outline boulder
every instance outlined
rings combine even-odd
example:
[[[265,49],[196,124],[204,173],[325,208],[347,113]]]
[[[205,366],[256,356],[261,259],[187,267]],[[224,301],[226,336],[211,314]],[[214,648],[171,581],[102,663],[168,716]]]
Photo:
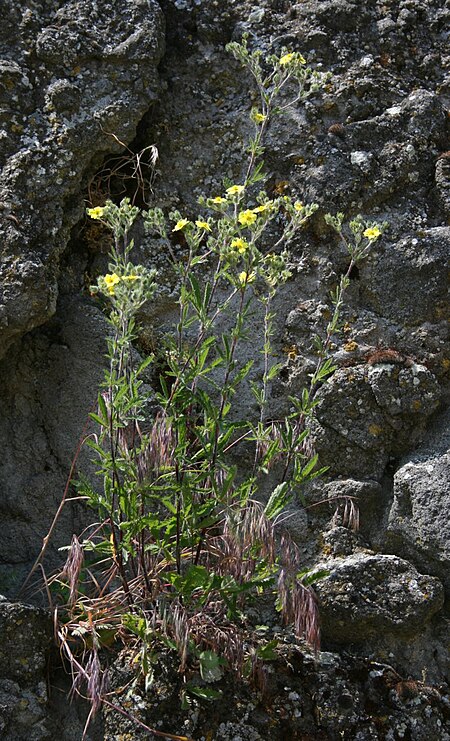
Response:
[[[424,366],[417,364],[380,362],[373,365],[363,364],[338,370],[329,381],[319,390],[317,398],[321,400],[312,429],[314,441],[322,464],[330,466],[333,473],[349,477],[379,479],[390,457],[397,456],[408,449],[423,433],[427,418],[439,405],[440,390],[434,375]]]
[[[346,557],[331,559],[315,567],[327,571],[328,575],[316,583],[324,639],[333,644],[359,644],[391,635],[406,639],[420,632],[427,621],[442,608],[444,597],[442,584],[436,577],[420,574],[409,562],[392,555],[376,554],[369,552],[358,552]]]

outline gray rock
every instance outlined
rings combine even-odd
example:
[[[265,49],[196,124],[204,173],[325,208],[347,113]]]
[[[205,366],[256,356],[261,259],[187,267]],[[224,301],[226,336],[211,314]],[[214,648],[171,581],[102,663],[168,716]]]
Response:
[[[394,476],[394,500],[390,511],[387,532],[387,549],[411,560],[421,568],[439,577],[444,584],[447,594],[450,594],[450,528],[448,515],[450,503],[450,415],[447,411],[439,419],[433,430],[434,444],[427,443],[416,450],[403,464]]]
[[[258,689],[225,677],[214,686],[222,692],[222,698],[213,706],[200,703],[193,696],[187,709],[182,708],[179,699],[180,680],[173,657],[162,655],[163,669],[158,675],[151,691],[146,693],[142,685],[136,685],[132,693],[125,693],[122,688],[133,676],[129,657],[121,655],[111,669],[112,686],[117,687],[116,701],[134,715],[145,720],[151,727],[200,739],[209,737],[215,741],[235,741],[239,738],[249,741],[279,741],[283,738],[296,739],[316,739],[322,741],[346,738],[359,741],[408,737],[417,741],[447,741],[450,724],[447,717],[448,695],[443,691],[428,685],[425,681],[402,677],[389,662],[364,659],[325,651],[314,654],[284,639],[283,631],[277,635],[276,657],[260,671],[264,682],[264,694]],[[122,737],[137,739],[146,738],[145,732],[127,718],[106,708],[104,741],[114,741]]]
[[[105,325],[97,308],[80,296],[85,274],[102,265],[85,246],[79,228],[68,243],[70,228],[83,217],[82,189],[105,155],[121,150],[99,126],[129,143],[140,121],[140,142],[158,145],[160,156],[155,202],[166,209],[176,206],[189,216],[198,214],[197,195],[222,193],[223,177],[241,178],[243,157],[241,139],[254,130],[249,121],[249,80],[223,50],[223,44],[249,30],[251,47],[277,53],[285,45],[303,51],[310,62],[334,73],[327,90],[270,126],[265,157],[271,195],[281,182],[300,199],[317,199],[322,210],[342,210],[389,222],[389,230],[352,278],[343,319],[349,326],[345,339],[335,338],[343,367],[320,393],[322,401],[315,433],[323,462],[332,466],[331,476],[346,478],[339,490],[359,493],[362,524],[379,521],[378,484],[389,457],[402,455],[415,444],[448,384],[449,339],[445,279],[448,251],[446,162],[439,156],[445,148],[445,65],[449,12],[439,0],[363,4],[348,0],[285,2],[162,0],[168,23],[168,53],[164,60],[160,101],[142,122],[159,89],[155,68],[162,52],[161,14],[155,2],[127,0],[123,1],[6,3],[0,31],[0,128],[2,249],[0,315],[0,353],[7,353],[0,367],[1,517],[0,572],[10,585],[37,552],[59,500],[76,446],[102,375]],[[279,722],[272,739],[301,732],[311,737],[345,735],[356,738],[446,739],[444,703],[421,684],[417,695],[405,700],[396,674],[332,656],[328,674],[322,662],[318,674],[302,660],[289,680],[275,671],[273,696]],[[280,383],[273,385],[270,412],[281,417],[289,407],[289,395],[300,393],[316,361],[311,337],[323,333],[330,310],[329,293],[348,264],[347,254],[318,218],[291,249],[299,270],[278,301],[281,327],[273,340],[278,359],[286,360],[285,346],[298,345],[298,360],[287,360]],[[370,609],[360,599],[364,573],[345,572],[353,586],[361,635],[368,624],[367,642],[358,644],[362,653],[376,659],[374,624],[391,636],[392,663],[418,678],[425,669],[438,681],[448,675],[447,626],[440,614],[418,631],[419,616],[426,621],[440,600],[435,580],[430,582],[431,605],[421,604],[423,578],[381,555],[373,570],[396,609],[390,623],[377,587]],[[255,698],[242,706],[240,686],[236,705],[220,702],[221,720],[230,736],[258,733],[266,740],[272,716],[247,718]],[[337,526],[323,538],[329,552],[363,560],[360,540]],[[367,367],[364,356],[378,344],[392,346],[422,369],[415,375],[412,365]],[[84,522],[79,510],[67,509],[56,534],[50,564]],[[181,707],[177,693],[165,708],[156,696],[153,717],[171,731]],[[8,711],[8,734],[22,734],[10,719],[20,714],[20,684],[8,679],[12,711]],[[301,511],[292,526],[307,539],[321,538]],[[180,719],[179,732],[190,733],[196,708]],[[157,323],[164,327],[172,323],[169,309],[160,305]],[[109,738],[117,738],[119,723],[116,713],[107,721]],[[124,720],[120,730],[137,738],[139,731]],[[204,736],[211,732],[211,711],[205,710]],[[414,633],[409,655],[400,639]],[[358,349],[350,357],[345,340],[357,341]],[[179,678],[172,673],[166,694],[170,696]],[[41,722],[34,713],[24,738]],[[416,580],[420,587],[410,595],[408,579]],[[153,245],[160,265],[165,266],[159,245]],[[50,738],[63,738],[62,731],[51,729]],[[378,714],[367,712],[367,696]],[[341,135],[328,133],[335,122]],[[405,598],[406,616],[398,614]],[[288,699],[294,691],[301,702]]]
[[[42,741],[51,737],[46,716],[47,690],[45,679],[45,672],[48,655],[52,639],[52,624],[50,613],[32,606],[1,600],[0,605],[0,737],[6,741]]]
[[[448,316],[449,308],[447,286],[447,271],[449,267],[450,247],[450,227],[437,227],[432,229],[425,230],[418,235],[410,235],[383,250],[382,254],[368,261],[364,269],[364,293],[370,307],[395,322],[404,324],[407,328],[419,322],[434,322]]]
[[[323,464],[330,466],[333,473],[345,476],[379,479],[390,456],[396,456],[411,447],[412,442],[419,439],[429,415],[438,408],[440,392],[435,377],[424,366],[380,363],[376,365],[360,365],[339,370],[317,394],[321,401],[317,414],[317,420],[312,425],[314,441]]]
[[[392,634],[405,639],[421,631],[425,623],[442,607],[444,599],[442,584],[437,578],[419,573],[410,563],[395,556],[369,553],[356,553],[345,558],[331,559],[316,567],[327,569],[328,575],[316,583],[324,639],[333,643],[357,644]]]
[[[2,416],[0,420],[0,443],[5,451],[0,468],[0,510],[4,532],[0,541],[0,586],[8,594],[13,594],[40,550],[43,538],[47,533],[64,491],[71,463],[77,451],[77,445],[88,429],[88,415],[95,407],[98,385],[103,377],[106,323],[99,310],[84,298],[61,301],[58,315],[45,327],[28,334],[0,364]],[[69,543],[72,532],[79,532],[86,520],[86,514],[81,507],[68,504],[64,509],[47,553],[46,566],[51,568],[63,558],[57,549]],[[91,471],[90,456],[86,448],[78,460],[79,470]]]
[[[156,67],[163,52],[163,19],[156,1],[115,3],[78,0],[65,3],[59,8],[27,9],[5,4],[0,35],[0,48],[5,48],[5,57],[0,63],[0,78],[3,88],[10,93],[5,137],[0,139],[0,164],[2,168],[0,194],[0,230],[2,245],[0,268],[0,355],[4,354],[13,339],[48,320],[55,311],[58,292],[59,257],[66,247],[71,227],[83,214],[80,185],[104,154],[122,149],[111,134],[126,142],[133,138],[137,123],[155,99],[158,86]]]
[[[443,209],[446,214],[450,216],[450,152],[448,151],[440,156],[437,161],[436,164],[435,176],[436,186]]]
[[[52,639],[52,626],[49,612],[33,606],[17,603],[13,603],[5,600],[0,602],[0,676],[21,683],[29,683],[41,680],[45,668],[46,658]]]
[[[47,691],[45,681],[41,681],[37,686],[30,689],[23,689],[15,682],[5,679],[0,679],[0,735],[3,741],[49,741],[51,737],[51,730],[48,721],[46,702],[47,698]]]
[[[338,522],[344,522],[347,527],[349,526],[348,513],[348,498],[353,502],[359,514],[358,525],[363,536],[372,536],[372,527],[377,527],[383,507],[384,500],[382,487],[379,482],[374,480],[360,481],[349,479],[331,481],[325,485],[323,492],[330,502],[330,506],[335,508]],[[347,514],[345,509],[347,503]]]

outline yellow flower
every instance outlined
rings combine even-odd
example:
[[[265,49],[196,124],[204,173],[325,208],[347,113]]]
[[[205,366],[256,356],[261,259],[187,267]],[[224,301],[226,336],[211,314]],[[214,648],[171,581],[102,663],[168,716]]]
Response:
[[[380,236],[382,232],[379,228],[375,226],[376,227],[370,227],[366,229],[363,233],[363,235],[369,239],[371,241],[375,240]]]
[[[114,295],[114,286],[118,284],[120,281],[120,277],[115,273],[111,274],[108,274],[103,277],[103,279],[110,295]]]
[[[230,196],[237,195],[241,194],[245,189],[244,186],[240,185],[234,185],[226,189],[226,193]]]
[[[250,273],[245,272],[247,271],[242,271],[239,275],[238,277],[240,285],[244,286],[255,281],[256,276],[254,272]]]
[[[253,120],[257,123],[261,123],[265,121],[267,118],[267,116],[257,111],[255,111],[252,116]]]
[[[211,200],[213,203],[220,204],[226,203],[227,201],[226,199],[220,196],[218,196],[211,199]]]
[[[172,230],[173,232],[182,230],[190,223],[189,220],[185,219],[180,219]]]
[[[306,64],[306,59],[299,53],[287,53],[280,58],[279,63],[282,67],[288,65],[293,61],[297,61],[301,64]]]
[[[283,66],[287,65],[292,61],[294,57],[294,53],[287,53],[280,58],[279,62],[281,66]]]
[[[273,201],[267,201],[267,202],[251,210],[256,214],[258,213],[262,213],[270,209],[273,204]]]
[[[247,251],[248,247],[248,243],[244,240],[240,238],[234,238],[231,243],[231,247],[235,249],[241,254],[243,254]]]
[[[199,229],[203,229],[207,231],[211,232],[211,228],[208,222],[203,221],[199,220],[196,220],[195,224]]]
[[[246,227],[251,225],[255,222],[257,217],[253,210],[247,210],[242,212],[241,212],[238,217],[238,221],[239,221],[241,225],[246,226]]]
[[[122,281],[129,281],[134,282],[134,281],[139,279],[139,277],[138,275],[130,274],[131,275],[122,276]]]
[[[299,201],[295,201],[294,204],[294,208],[296,211],[300,211],[304,208],[303,204]]]
[[[91,218],[97,220],[102,218],[104,212],[104,208],[99,206],[93,208],[87,209],[87,213]]]

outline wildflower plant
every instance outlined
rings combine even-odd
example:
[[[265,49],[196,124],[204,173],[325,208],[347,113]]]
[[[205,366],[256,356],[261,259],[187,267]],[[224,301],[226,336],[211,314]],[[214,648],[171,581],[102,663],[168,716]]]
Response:
[[[310,70],[301,54],[285,50],[262,61],[261,52],[250,52],[245,41],[228,45],[229,51],[254,75],[260,96],[260,107],[250,112],[256,131],[249,145],[249,160],[240,183],[225,183],[223,192],[200,198],[201,213],[190,217],[175,210],[167,216],[157,207],[140,212],[128,199],[87,210],[90,217],[101,221],[113,232],[114,244],[108,270],[90,289],[109,303],[108,364],[96,411],[90,415],[96,430],[86,439],[95,456],[102,487],[81,477],[77,489],[96,512],[96,522],[86,532],[82,542],[74,538],[64,573],[54,580],[67,589],[69,618],[60,630],[61,641],[88,688],[92,701],[105,691],[97,656],[106,636],[124,637],[134,649],[137,670],[150,687],[154,670],[153,650],[157,639],[178,651],[181,673],[191,664],[197,665],[203,682],[185,681],[185,699],[192,695],[212,700],[218,692],[209,686],[228,668],[244,674],[254,670],[255,648],[250,662],[244,639],[245,606],[263,594],[272,594],[283,619],[317,649],[319,644],[317,605],[311,587],[315,577],[303,571],[298,549],[281,527],[284,510],[306,482],[321,473],[316,456],[310,456],[306,444],[316,388],[333,370],[327,351],[336,330],[349,272],[343,277],[335,295],[335,308],[309,389],[293,401],[293,411],[283,422],[267,422],[266,413],[271,383],[281,368],[273,362],[274,296],[291,277],[293,263],[287,247],[319,207],[283,196],[271,199],[256,186],[264,179],[263,136],[271,119],[322,87],[328,76]],[[140,309],[155,295],[156,272],[132,263],[130,231],[139,215],[148,233],[163,243],[179,279],[178,320],[164,347],[165,370],[160,377],[160,389],[152,398],[153,414],[148,412],[150,392],[143,379],[151,357],[137,363],[133,343],[137,336]],[[259,348],[263,358],[262,377],[252,374],[252,360],[243,361],[241,349],[252,327],[253,311],[258,305],[264,318]],[[348,244],[352,265],[364,257],[383,229],[358,219],[349,225],[354,240]],[[239,393],[249,383],[259,411],[254,419],[239,418]],[[236,465],[236,453],[242,445],[253,447],[253,463],[244,471]],[[264,504],[260,498],[261,485],[269,472],[278,474],[278,481]],[[73,642],[82,638],[86,655],[84,663],[74,656]],[[344,240],[343,216],[326,217]],[[186,254],[179,260],[173,237],[181,235]],[[290,101],[279,104],[280,91],[292,90]]]

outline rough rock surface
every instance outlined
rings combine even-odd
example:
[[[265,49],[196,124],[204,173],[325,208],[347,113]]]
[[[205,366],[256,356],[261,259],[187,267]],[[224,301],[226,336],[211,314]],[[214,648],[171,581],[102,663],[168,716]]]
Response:
[[[279,648],[279,657],[266,666],[263,688],[250,690],[249,686],[228,680],[219,684],[223,694],[219,702],[204,704],[192,698],[189,710],[181,711],[176,693],[179,689],[179,681],[170,662],[165,661],[150,693],[146,695],[139,686],[127,695],[124,706],[151,727],[189,737],[199,741],[210,739],[217,741],[279,741],[286,738],[296,741],[321,741],[343,739],[362,741],[409,738],[414,741],[447,740],[449,732],[448,696],[420,681],[404,678],[385,662],[363,660],[325,651],[316,656],[285,644]],[[118,738],[157,739],[154,735],[142,730],[126,718],[108,709],[105,720],[105,741],[113,741]],[[116,663],[112,686],[124,686],[131,675],[129,661],[123,656]]]
[[[365,642],[392,633],[407,638],[422,630],[425,624],[443,606],[443,586],[437,578],[420,574],[409,562],[391,555],[364,553],[355,553],[343,558],[331,559],[319,565],[329,573],[316,586],[319,601],[324,640],[349,644]]]
[[[106,326],[101,314],[82,299],[75,297],[60,303],[61,314],[47,323],[45,329],[29,333],[0,363],[0,372],[4,379],[0,392],[3,417],[0,426],[0,441],[4,452],[0,476],[2,494],[0,504],[3,532],[0,542],[0,581],[2,589],[11,594],[24,578],[31,564],[31,558],[37,556],[62,496],[72,460],[80,440],[87,432],[88,413],[95,403],[98,385],[103,376],[104,341]],[[79,532],[83,520],[79,507],[66,505],[50,546],[48,566],[61,561],[56,549],[68,544],[68,533]],[[86,470],[90,456],[85,451],[78,463]]]
[[[52,639],[52,628],[50,615],[45,611],[29,605],[10,603],[0,596],[0,737],[6,741],[42,741],[49,738],[50,729],[46,704],[48,699],[45,678],[46,662]]]
[[[80,182],[105,153],[121,149],[109,133],[126,142],[133,138],[137,124],[154,100],[158,86],[156,68],[163,51],[163,23],[161,11],[155,1],[111,3],[107,1],[76,0],[72,2],[48,2],[24,4],[5,3],[3,9],[0,36],[0,82],[1,98],[0,165],[2,169],[0,193],[1,235],[0,354],[4,354],[14,337],[44,323],[54,314],[58,295],[59,258],[66,246],[71,228],[82,215]]]
[[[324,465],[329,465],[335,474],[359,476],[374,479],[380,478],[390,457],[399,455],[419,439],[428,416],[439,406],[439,387],[434,376],[423,366],[414,364],[410,367],[382,363],[375,365],[340,369],[319,393],[321,403],[313,429],[316,446]]]
[[[387,530],[387,541],[389,549],[416,563],[419,567],[437,575],[442,580],[448,595],[450,588],[450,530],[448,514],[450,502],[450,431],[448,412],[441,416],[433,437],[417,448],[411,456],[403,463],[394,476],[394,500],[389,515]]]
[[[0,546],[0,572],[8,565],[1,588],[9,590],[21,577],[20,564],[28,563],[36,556],[62,490],[101,375],[104,349],[97,336],[104,331],[101,314],[79,296],[86,265],[76,253],[64,256],[72,227],[83,217],[83,183],[91,176],[106,153],[122,150],[108,131],[127,143],[134,137],[138,122],[154,101],[159,87],[156,68],[164,49],[164,26],[162,12],[155,1],[117,3],[81,1],[77,2],[6,4],[0,31],[0,85],[2,105],[0,140],[0,230],[2,246],[0,264],[0,358],[16,338],[49,320],[55,312],[58,298],[70,284],[70,298],[60,300],[57,319],[40,333],[28,334],[21,345],[17,341],[1,367],[2,418],[0,424],[0,437],[5,454],[0,467],[0,510],[6,527]],[[67,543],[67,533],[77,529],[69,515],[64,526],[65,537],[54,545]]]

